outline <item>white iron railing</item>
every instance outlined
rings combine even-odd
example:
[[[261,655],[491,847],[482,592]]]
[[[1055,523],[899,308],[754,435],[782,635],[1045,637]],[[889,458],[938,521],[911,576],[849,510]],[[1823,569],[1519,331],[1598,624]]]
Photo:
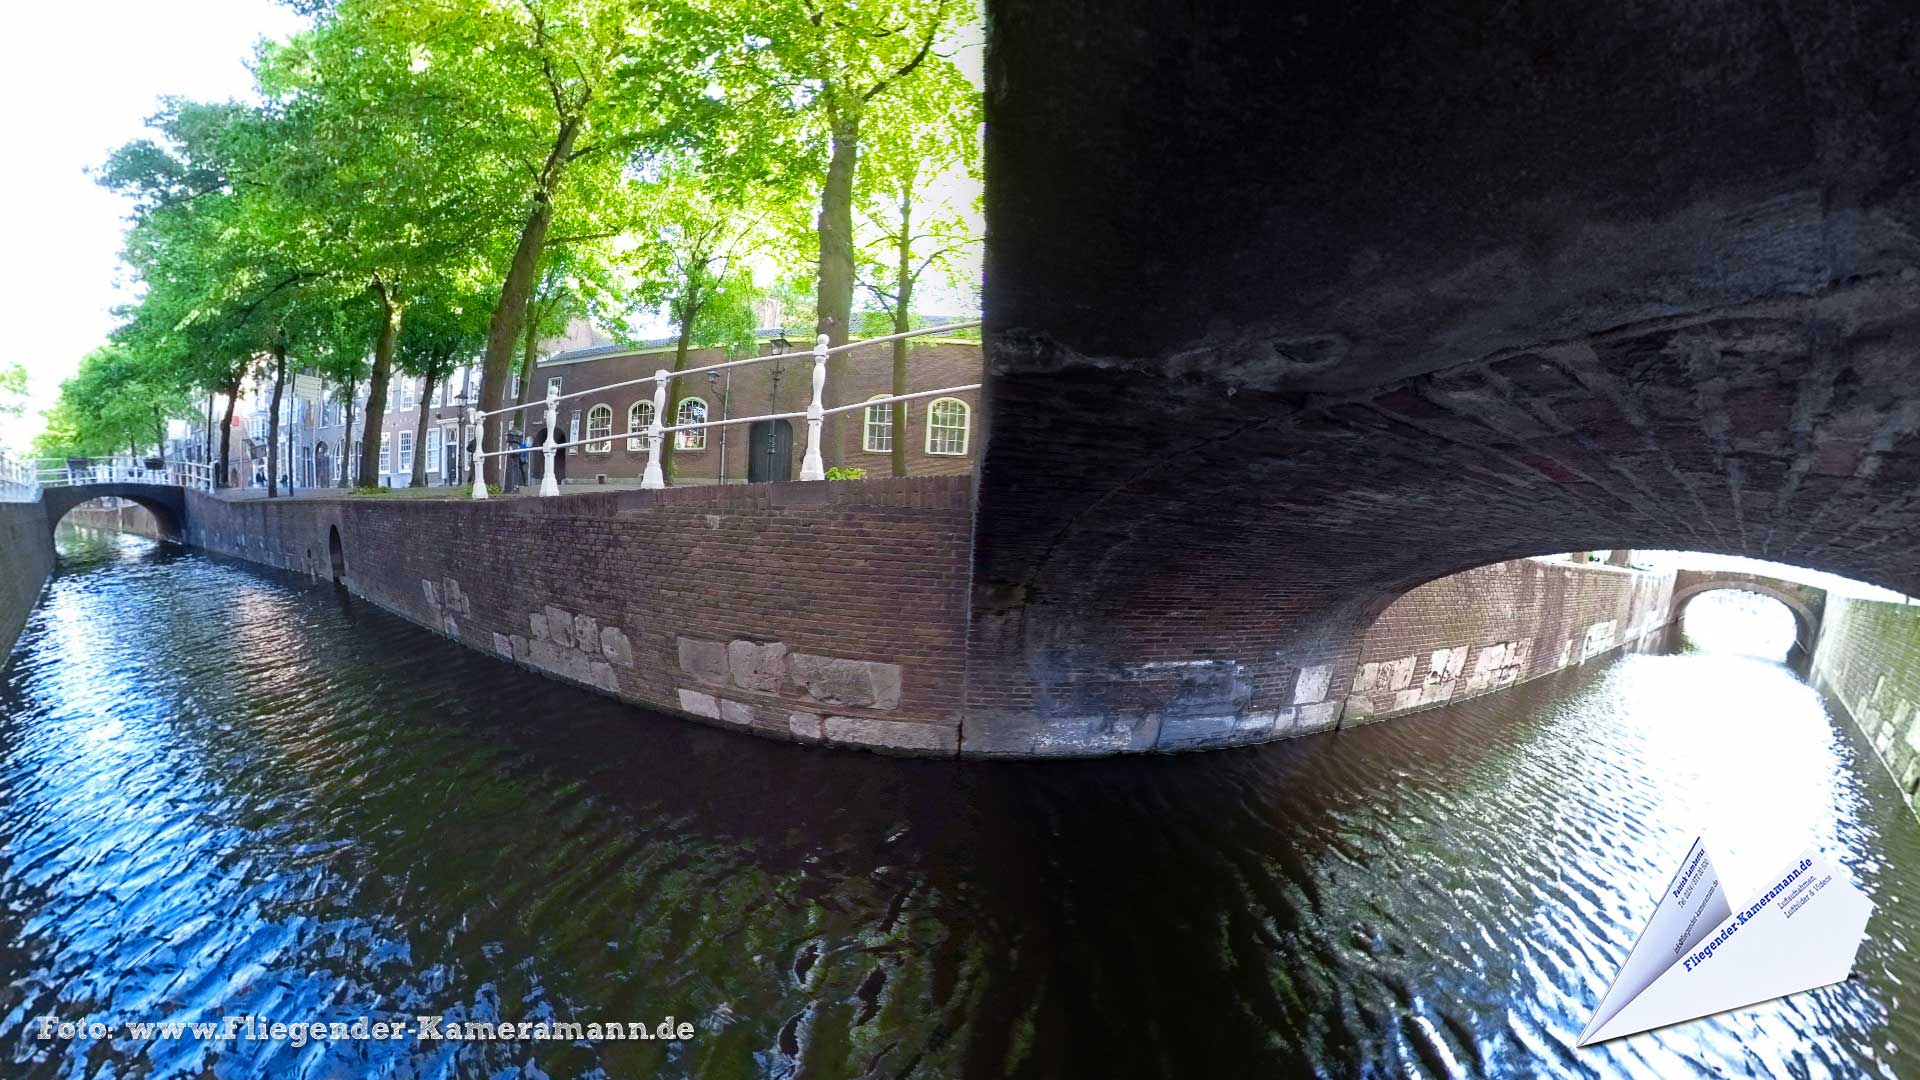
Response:
[[[213,468],[210,464],[178,461],[168,462],[157,468],[148,468],[144,459],[124,457],[105,459],[39,459],[30,463],[32,489],[104,483],[129,483],[184,487],[201,490],[212,490]]]
[[[18,459],[4,451],[0,451],[0,501],[30,501],[38,497],[39,486],[36,463],[29,459]]]
[[[640,486],[646,490],[666,487],[660,457],[663,438],[668,434],[761,421],[806,418],[808,436],[799,479],[806,482],[826,479],[821,452],[823,422],[826,416],[900,402],[978,390],[982,384],[974,383],[906,394],[880,397],[828,409],[823,400],[829,357],[857,348],[920,336],[946,333],[981,326],[977,320],[924,328],[830,347],[828,335],[820,335],[812,352],[812,398],[807,410],[668,425],[663,422],[669,400],[670,380],[793,358],[790,354],[770,354],[677,371],[658,369],[653,376],[589,388],[569,394],[557,394],[550,388],[544,403],[547,440],[538,450],[544,455],[545,466],[539,494],[546,497],[559,495],[554,463],[558,448],[558,402],[645,383],[653,383],[653,419],[646,428],[586,439],[570,445],[581,448],[639,437],[645,437],[649,457]],[[528,448],[509,448],[481,453],[482,420],[534,407],[517,404],[490,411],[469,410],[469,427],[476,432],[470,457],[474,479],[471,498],[487,499],[482,460],[527,452]]]

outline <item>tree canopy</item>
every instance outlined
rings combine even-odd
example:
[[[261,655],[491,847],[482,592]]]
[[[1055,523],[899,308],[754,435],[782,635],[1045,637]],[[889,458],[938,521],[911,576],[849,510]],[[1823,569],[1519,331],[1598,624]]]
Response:
[[[690,348],[716,344],[752,347],[754,302],[775,290],[837,340],[847,339],[856,280],[891,321],[908,317],[921,274],[978,275],[964,253],[978,240],[979,220],[929,185],[978,182],[978,96],[946,54],[945,44],[975,10],[968,0],[307,0],[312,26],[289,39],[260,46],[255,102],[168,101],[151,122],[152,134],[113,151],[96,178],[130,202],[124,257],[139,290],[112,338],[65,387],[48,423],[75,447],[151,445],[164,437],[148,420],[184,414],[209,393],[226,397],[222,461],[235,398],[258,378],[280,388],[289,370],[315,370],[349,395],[363,383],[378,402],[396,373],[442,380],[457,365],[480,363],[482,409],[498,409],[544,333],[589,310],[673,326],[681,367]],[[368,410],[359,475],[373,476],[381,422],[379,408]],[[501,424],[489,424],[482,440],[495,449]],[[901,236],[914,265],[902,278]]]

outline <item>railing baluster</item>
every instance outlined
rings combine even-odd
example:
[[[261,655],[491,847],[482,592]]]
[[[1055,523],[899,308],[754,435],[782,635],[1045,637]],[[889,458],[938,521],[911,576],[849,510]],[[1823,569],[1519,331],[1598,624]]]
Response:
[[[648,461],[643,474],[642,489],[654,490],[665,488],[664,475],[661,463],[664,418],[668,398],[667,389],[670,373],[664,369],[657,369],[655,375],[654,408],[653,419],[649,426]]]
[[[543,449],[545,467],[539,495],[544,498],[560,495],[555,466],[556,461],[558,404],[557,393],[550,383],[545,404],[546,430],[546,440]]]
[[[488,498],[481,455],[484,447],[483,428],[477,407],[468,406],[468,427],[473,433],[469,458],[473,479],[470,498],[480,500]]]
[[[799,479],[803,481],[816,481],[825,479],[821,450],[822,431],[824,419],[824,388],[826,380],[830,337],[824,333],[818,336],[813,353],[814,365],[812,373],[812,397],[807,410],[808,442]]]

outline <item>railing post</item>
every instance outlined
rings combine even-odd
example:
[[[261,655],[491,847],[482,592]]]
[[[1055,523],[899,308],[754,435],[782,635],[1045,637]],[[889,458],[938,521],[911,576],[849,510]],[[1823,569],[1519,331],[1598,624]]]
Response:
[[[649,426],[648,461],[643,474],[642,489],[654,490],[665,488],[664,475],[661,463],[664,418],[667,405],[667,386],[670,375],[666,369],[657,369],[655,376],[654,406],[653,419]]]
[[[549,385],[545,406],[545,420],[546,440],[542,450],[544,457],[544,473],[539,493],[540,497],[551,497],[560,495],[555,465],[557,448],[557,419],[558,415],[557,392]]]
[[[469,462],[473,480],[471,499],[482,500],[489,498],[484,476],[483,460],[481,456],[484,449],[484,430],[477,407],[468,406],[468,427],[473,433]]]
[[[812,397],[807,410],[808,442],[799,479],[803,481],[825,480],[821,451],[824,406],[823,401],[828,361],[829,335],[820,334],[813,351],[814,365],[812,375]]]

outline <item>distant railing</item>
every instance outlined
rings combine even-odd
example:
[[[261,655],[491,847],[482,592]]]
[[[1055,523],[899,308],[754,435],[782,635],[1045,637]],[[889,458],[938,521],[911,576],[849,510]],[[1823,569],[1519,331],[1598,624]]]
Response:
[[[806,418],[808,436],[799,479],[806,482],[826,479],[821,450],[824,416],[980,389],[981,384],[974,383],[906,394],[878,397],[848,405],[825,408],[823,400],[829,357],[860,347],[981,326],[978,320],[925,328],[830,347],[828,335],[820,335],[813,350],[812,399],[806,410],[669,425],[663,423],[669,400],[668,386],[673,379],[793,358],[788,354],[770,354],[677,371],[659,369],[651,376],[559,395],[550,387],[544,402],[547,439],[538,449],[544,456],[545,467],[539,495],[559,495],[554,463],[560,444],[557,438],[558,402],[645,383],[654,384],[652,422],[645,428],[582,440],[572,445],[581,448],[643,436],[647,442],[648,458],[641,485],[644,490],[666,487],[660,458],[663,436],[680,432],[774,420]],[[475,437],[470,455],[474,479],[471,498],[487,499],[482,460],[525,452],[530,448],[509,448],[482,453],[482,438]],[[470,425],[478,435],[482,420],[532,407],[518,404],[490,411],[469,410]]]
[[[199,490],[213,490],[213,468],[212,464],[176,461],[149,466],[148,459],[117,457],[105,459],[40,459],[29,463],[33,490],[101,483],[128,483],[186,487]]]
[[[30,501],[38,497],[39,486],[36,465],[32,460],[16,458],[4,451],[0,451],[0,501]]]

